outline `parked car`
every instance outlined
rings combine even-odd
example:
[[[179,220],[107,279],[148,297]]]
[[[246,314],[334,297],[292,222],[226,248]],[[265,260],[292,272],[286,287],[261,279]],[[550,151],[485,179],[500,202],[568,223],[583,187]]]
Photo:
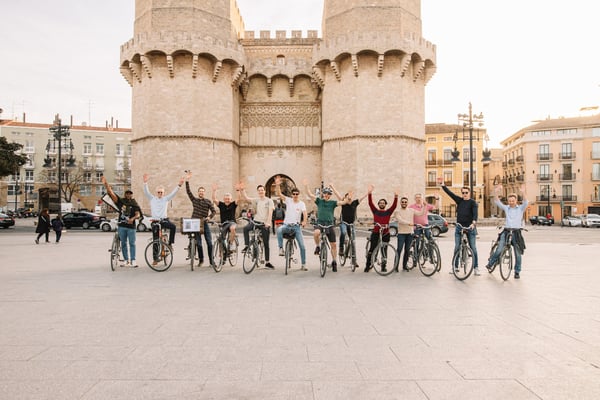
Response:
[[[85,229],[88,229],[92,227],[98,229],[101,223],[106,220],[106,218],[97,214],[89,212],[71,212],[65,213],[62,217],[65,228],[69,229],[75,227],[81,227]]]
[[[2,213],[0,213],[0,226],[5,229],[10,228],[8,227],[13,226],[15,225],[15,221],[14,218],[6,214]]]
[[[564,216],[561,222],[562,227],[563,226],[571,226],[569,227],[578,226],[582,226],[582,221],[579,217],[573,216]]]
[[[550,220],[544,216],[533,216],[529,218],[529,222],[533,225],[545,225],[549,226],[552,225],[553,221],[551,220]]]
[[[105,232],[110,232],[116,230],[118,225],[118,218],[113,218],[109,220],[105,220],[100,223],[100,229]],[[137,221],[137,226],[136,228],[138,232],[143,232],[151,229],[150,217],[146,216],[142,216],[142,219]]]
[[[447,221],[444,218],[437,214],[433,214],[429,213],[428,216],[428,225],[432,226],[431,231],[433,236],[436,237],[442,233],[446,233],[449,229]],[[398,222],[390,222],[390,232],[391,236],[396,236],[398,231]]]
[[[582,226],[587,227],[600,227],[600,215],[596,214],[582,214],[578,216],[582,222]]]

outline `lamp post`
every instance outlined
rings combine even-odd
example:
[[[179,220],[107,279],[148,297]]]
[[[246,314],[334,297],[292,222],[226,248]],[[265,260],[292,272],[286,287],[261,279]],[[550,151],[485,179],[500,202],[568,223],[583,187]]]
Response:
[[[458,114],[458,121],[462,122],[463,130],[463,140],[466,140],[463,129],[468,128],[469,154],[469,187],[472,198],[473,196],[473,188],[474,184],[473,179],[474,170],[473,165],[473,132],[475,123],[479,127],[483,127],[483,119],[484,117],[482,113],[478,115],[473,115],[471,102],[469,102],[469,110],[468,114]],[[456,142],[458,139],[458,130],[454,136],[455,146],[454,151],[451,153],[453,157],[451,161],[454,162],[461,161],[458,157],[460,154],[456,147]],[[481,161],[489,161],[489,153],[488,155],[483,155],[486,157]],[[478,136],[476,140],[480,140]]]
[[[74,147],[70,138],[70,127],[61,124],[61,120],[58,113],[55,117],[53,126],[49,128],[52,138],[48,140],[47,151],[47,158],[43,161],[45,161],[44,167],[50,168],[52,163],[48,153],[51,147],[51,140],[54,140],[54,148],[58,147],[57,163],[58,165],[57,169],[58,191],[58,206],[60,211],[62,200],[62,152],[63,146],[70,150],[70,154],[67,166],[73,166],[75,161],[73,154]]]

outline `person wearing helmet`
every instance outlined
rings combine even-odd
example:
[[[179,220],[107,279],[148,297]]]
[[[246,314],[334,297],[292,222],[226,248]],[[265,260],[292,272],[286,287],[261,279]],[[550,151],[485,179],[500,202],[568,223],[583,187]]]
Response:
[[[335,221],[334,214],[334,210],[339,205],[347,204],[343,201],[332,200],[331,198],[333,191],[329,186],[322,189],[322,198],[315,195],[309,188],[307,180],[305,178],[304,182],[308,195],[314,200],[317,207],[317,225],[315,225],[314,234],[314,239],[316,247],[314,254],[317,255],[321,252],[319,247],[321,231],[318,225],[333,225]],[[333,259],[331,266],[333,272],[337,272],[337,254],[336,237],[334,227],[332,226],[322,233],[326,234],[331,246],[332,257]]]

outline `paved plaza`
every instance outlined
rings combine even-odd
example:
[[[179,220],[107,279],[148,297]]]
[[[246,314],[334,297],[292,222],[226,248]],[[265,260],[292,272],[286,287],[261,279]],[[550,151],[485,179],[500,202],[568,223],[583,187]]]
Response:
[[[218,273],[207,267],[191,272],[185,261],[185,236],[177,235],[175,264],[167,272],[157,273],[145,266],[142,252],[151,234],[138,234],[138,268],[121,268],[111,273],[108,250],[113,234],[95,231],[69,230],[60,244],[34,244],[33,220],[18,220],[18,227],[0,231],[1,262],[0,273],[0,399],[295,399],[299,400],[352,399],[600,399],[600,229],[545,227],[529,227],[521,279],[503,282],[498,273],[473,276],[461,283],[448,273],[453,241],[452,231],[438,239],[443,259],[442,272],[429,279],[417,271],[395,273],[387,277],[364,273],[364,236],[358,239],[361,269],[353,273],[346,267],[320,277],[311,236],[305,236],[309,271],[301,272],[298,266],[285,277],[282,259],[273,251],[274,271],[260,269],[247,276],[241,269],[241,262]],[[491,241],[497,231],[492,227],[480,227],[478,245],[481,266],[485,265]]]

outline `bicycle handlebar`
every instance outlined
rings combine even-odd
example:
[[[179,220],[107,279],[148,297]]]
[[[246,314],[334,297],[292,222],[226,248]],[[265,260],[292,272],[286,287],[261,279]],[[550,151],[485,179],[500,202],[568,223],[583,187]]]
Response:
[[[453,224],[460,228],[464,231],[471,231],[475,228],[465,227],[460,224],[461,223],[456,222],[456,223]]]

